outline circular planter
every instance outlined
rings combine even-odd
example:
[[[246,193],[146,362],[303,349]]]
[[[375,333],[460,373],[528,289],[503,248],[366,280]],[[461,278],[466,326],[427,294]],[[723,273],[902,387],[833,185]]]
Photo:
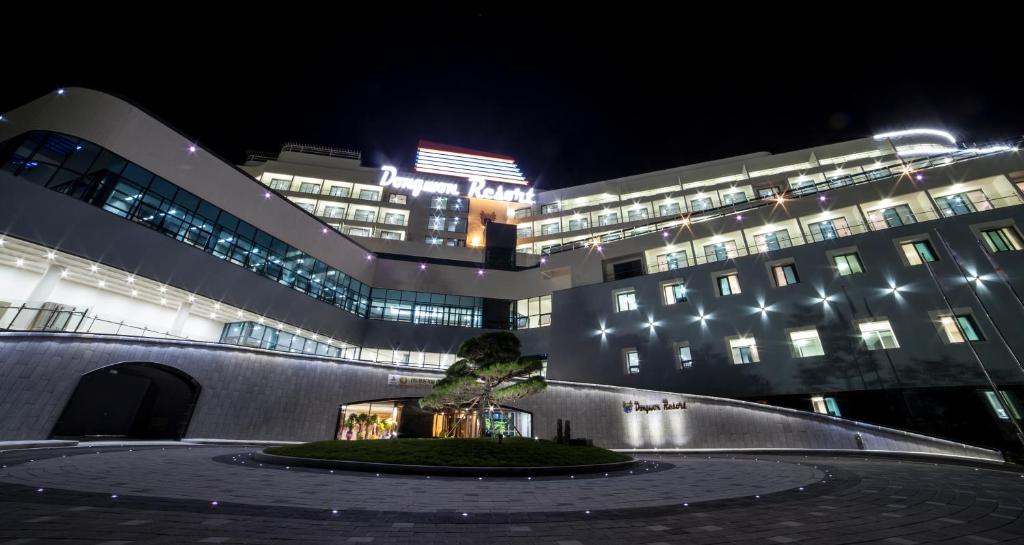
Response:
[[[253,459],[260,462],[286,466],[307,467],[326,469],[382,473],[472,477],[491,476],[535,476],[580,474],[615,471],[627,469],[638,463],[636,459],[620,462],[601,464],[566,466],[502,467],[442,466],[399,464],[322,459],[274,455],[261,451],[253,454]]]

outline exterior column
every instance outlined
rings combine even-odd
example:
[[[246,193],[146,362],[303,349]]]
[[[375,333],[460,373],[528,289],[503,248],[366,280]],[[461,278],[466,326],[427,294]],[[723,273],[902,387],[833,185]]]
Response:
[[[40,313],[39,309],[52,295],[60,281],[64,267],[51,263],[32,289],[25,300],[25,308],[18,313],[9,327],[13,330],[30,330]]]
[[[179,306],[170,329],[169,333],[176,336],[181,336],[186,322],[190,314],[190,311],[192,307],[192,303],[186,302],[182,302]]]

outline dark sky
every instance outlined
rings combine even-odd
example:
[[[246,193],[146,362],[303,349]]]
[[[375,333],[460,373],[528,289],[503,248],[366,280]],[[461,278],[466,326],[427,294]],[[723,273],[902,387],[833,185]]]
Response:
[[[67,43],[58,53],[34,57],[24,48],[10,58],[0,90],[0,112],[64,85],[85,85],[113,92],[132,100],[228,160],[241,162],[247,149],[274,151],[286,140],[363,150],[364,162],[411,164],[418,138],[513,155],[540,188],[562,187],[756,151],[780,152],[869,135],[876,131],[925,125],[943,127],[967,139],[984,140],[1024,134],[1024,107],[1020,70],[1024,57],[1010,15],[967,10],[940,14],[931,22],[918,13],[875,12],[860,20],[822,15],[820,20],[770,22],[753,13],[743,20],[687,14],[609,12],[591,20],[569,10],[553,14],[452,7],[409,12],[390,4],[377,11],[319,13],[311,9],[280,18],[277,8],[215,22],[189,16],[168,17],[169,33],[142,25],[111,24],[86,33],[54,29]]]

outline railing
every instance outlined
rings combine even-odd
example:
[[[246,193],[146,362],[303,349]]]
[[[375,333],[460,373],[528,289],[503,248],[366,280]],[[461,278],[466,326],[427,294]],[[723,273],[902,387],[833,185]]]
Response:
[[[942,167],[1002,152],[1007,150],[988,151],[972,149],[953,152],[904,162],[902,165],[886,167],[832,178],[787,191],[781,197],[791,200],[814,195],[839,188],[874,183],[911,175],[925,169]],[[691,213],[687,216],[634,227],[621,229],[577,241],[555,244],[542,248],[541,254],[547,255],[589,247],[598,243],[605,243],[643,235],[678,226],[685,221],[692,223],[701,222],[741,213],[776,204],[778,197],[763,197],[757,199]],[[1024,142],[1024,137],[1005,145],[1017,150]]]
[[[301,144],[302,143],[287,142],[282,147],[280,152],[293,152],[345,158],[357,160],[361,160],[361,152],[357,150]]]
[[[967,215],[988,210],[1023,204],[1024,200],[1015,194],[993,198],[989,198],[990,208],[976,209],[961,213],[955,213],[951,209],[940,207],[938,211],[932,210],[903,214],[893,220],[869,221],[835,228],[835,236],[823,236],[812,233],[790,234],[788,239],[780,240],[777,249],[771,244],[763,244],[748,246],[742,236],[736,239],[728,239],[737,243],[737,248],[728,250],[726,257],[720,259],[718,255],[708,255],[688,256],[684,259],[680,257],[674,258],[675,264],[651,264],[647,266],[646,275],[698,265],[717,262],[750,255],[766,255],[771,252],[791,247],[839,239],[859,234],[930,221],[958,215]],[[693,251],[700,251],[698,247]]]
[[[19,306],[0,306],[0,330],[9,331],[30,331],[67,332],[127,336],[155,338],[187,339],[187,337],[131,324],[124,321],[114,321],[101,318],[95,315],[89,315],[88,310],[69,310],[58,307],[39,307],[23,304]]]

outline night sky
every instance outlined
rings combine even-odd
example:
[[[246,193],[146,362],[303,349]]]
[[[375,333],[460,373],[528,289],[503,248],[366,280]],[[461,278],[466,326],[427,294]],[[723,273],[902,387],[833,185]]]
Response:
[[[941,14],[938,22],[900,23],[916,15],[889,12],[844,26],[821,20],[810,26],[753,21],[759,29],[745,28],[743,22],[662,14],[606,14],[596,22],[584,21],[571,12],[531,14],[454,7],[405,13],[396,5],[388,12],[344,12],[328,16],[304,10],[300,26],[272,11],[251,13],[232,27],[188,19],[166,36],[143,26],[66,36],[68,48],[35,62],[9,62],[0,92],[0,112],[61,86],[84,85],[125,96],[231,162],[242,162],[247,150],[275,151],[285,141],[360,149],[367,164],[396,163],[411,167],[417,139],[424,139],[512,155],[539,188],[563,187],[757,151],[783,152],[913,126],[940,126],[971,142],[1024,134],[1024,113],[1019,72],[1022,58],[1017,29],[1000,27],[998,14],[977,16],[962,12]]]

